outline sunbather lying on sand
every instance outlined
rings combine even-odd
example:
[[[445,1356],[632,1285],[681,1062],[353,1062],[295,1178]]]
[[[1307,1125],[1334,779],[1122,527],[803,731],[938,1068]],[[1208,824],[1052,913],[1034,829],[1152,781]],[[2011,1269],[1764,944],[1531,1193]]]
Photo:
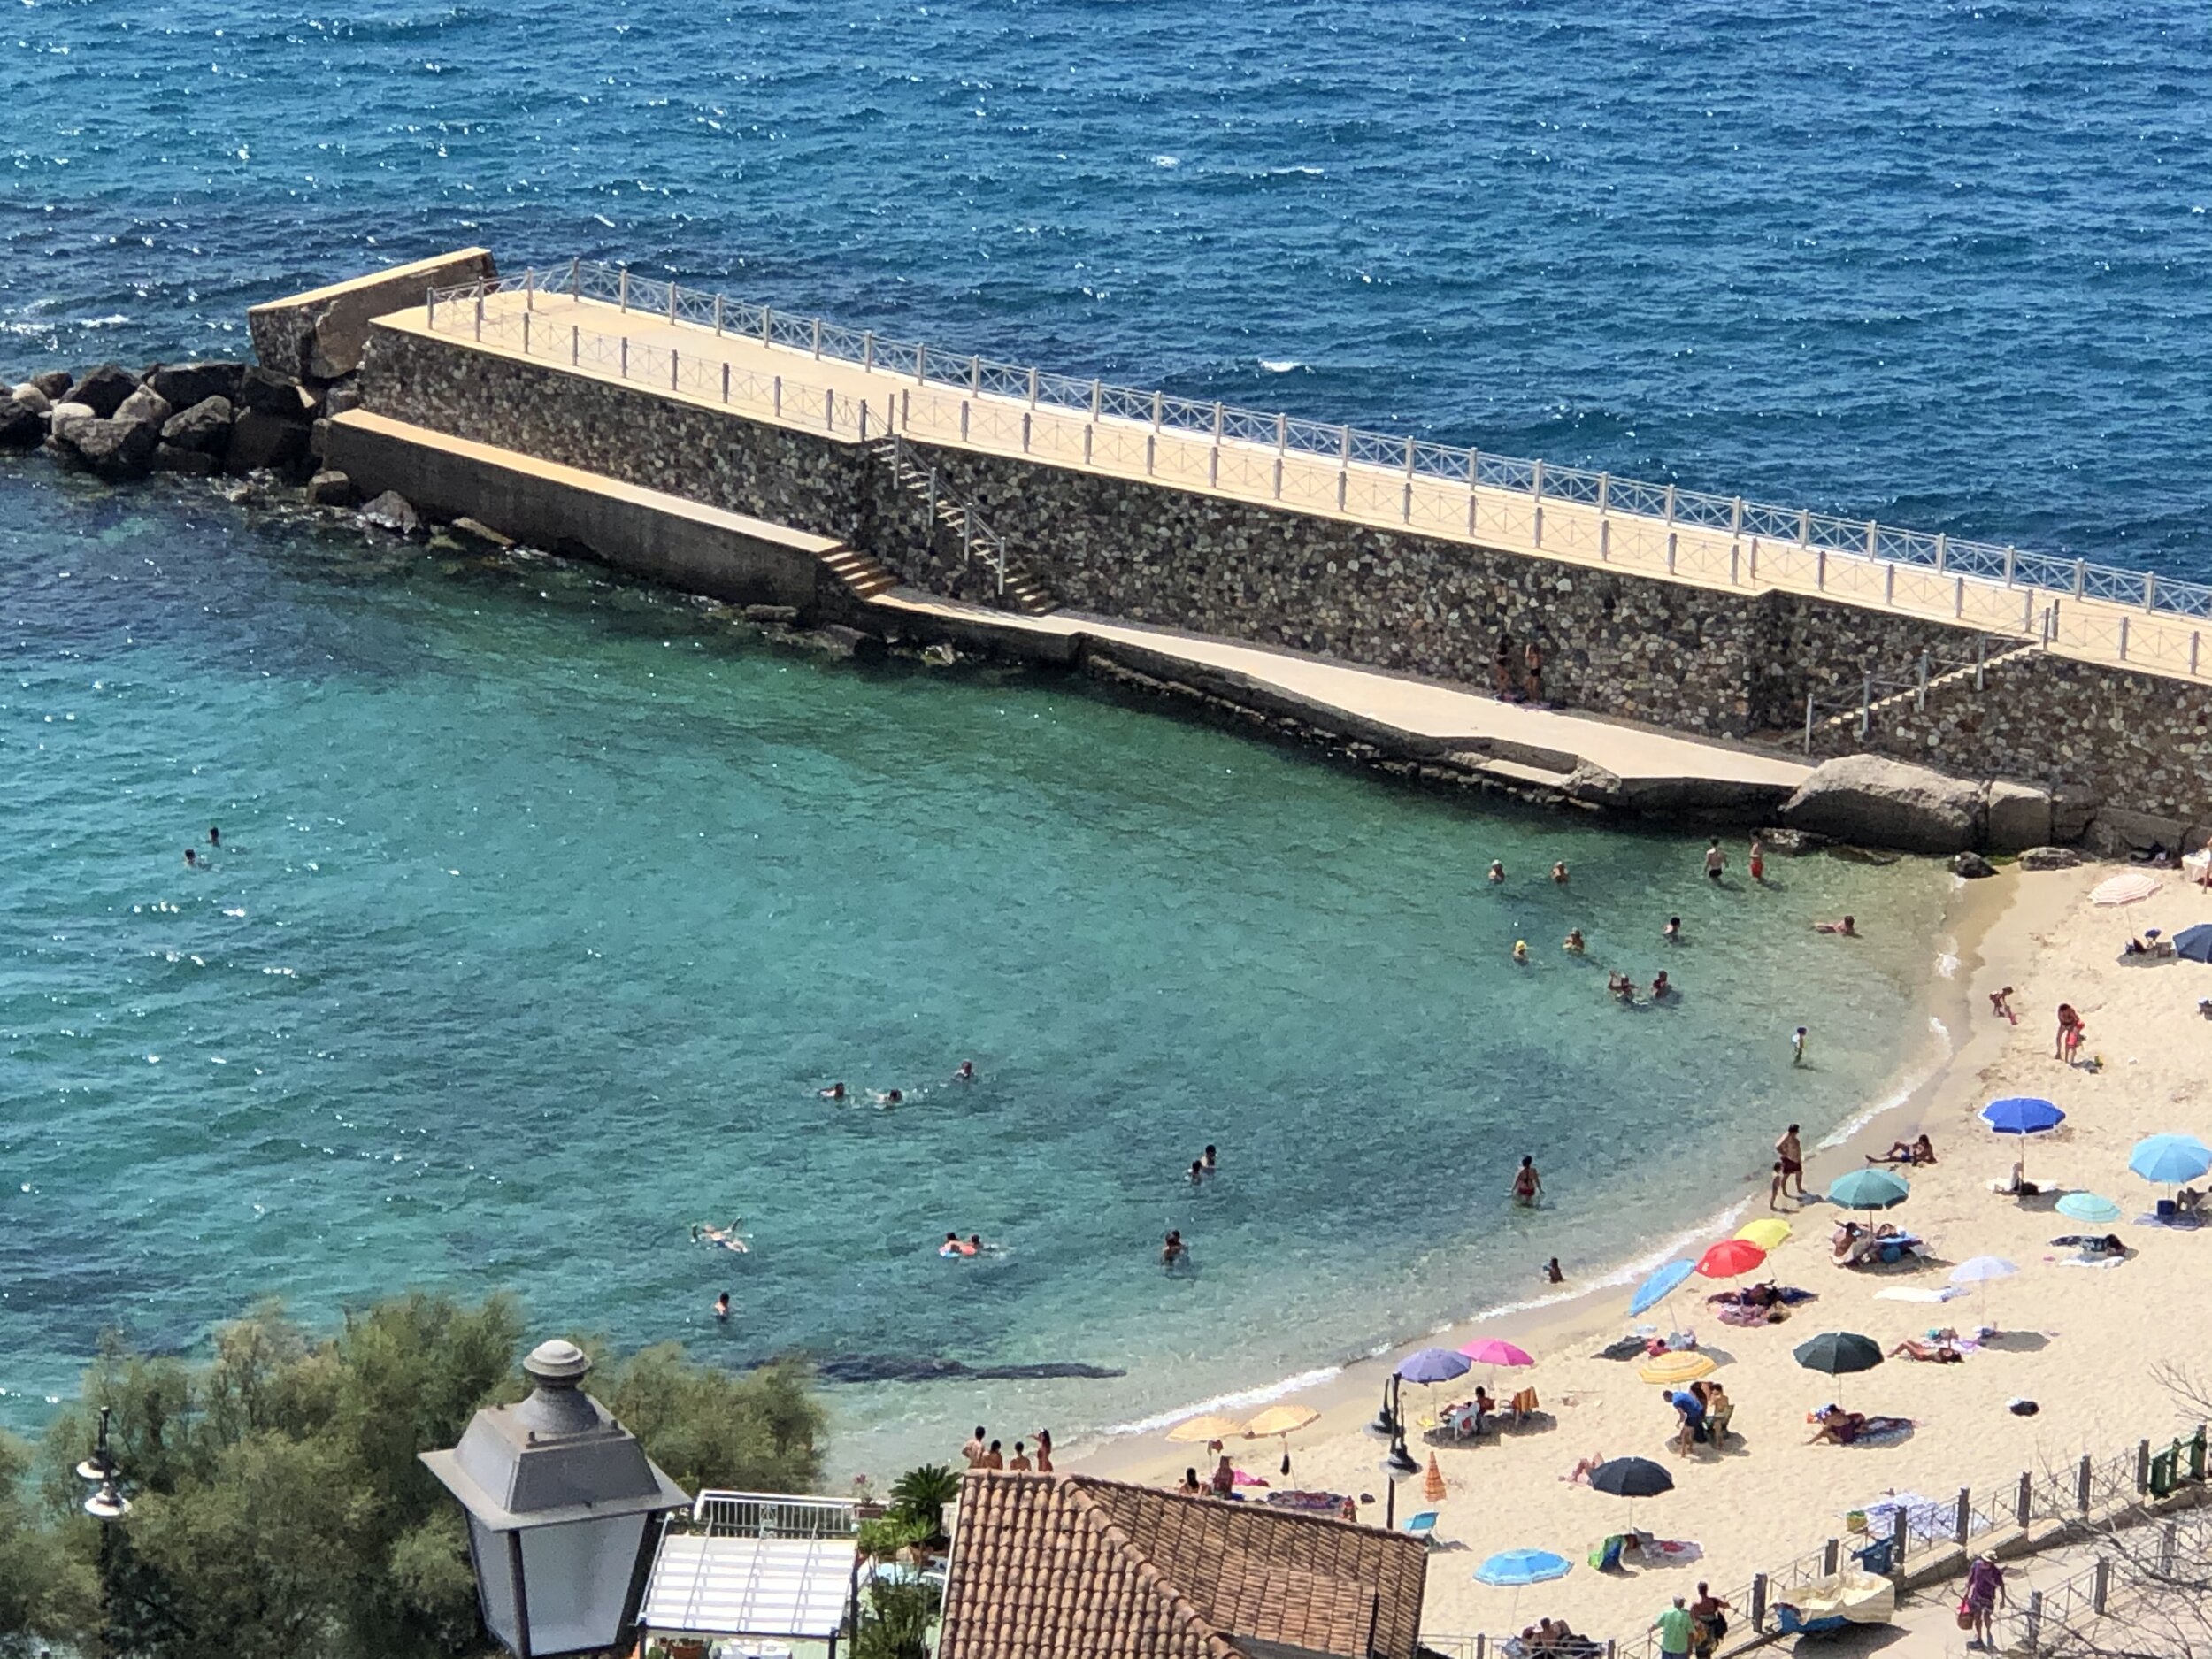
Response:
[[[1771,1279],[1750,1286],[1716,1293],[1707,1298],[1709,1304],[1756,1308],[1777,1306],[1790,1306],[1816,1299],[1816,1294],[1793,1286],[1779,1286]]]
[[[2084,1256],[2124,1255],[2128,1248],[2117,1234],[2096,1235],[2069,1234],[2057,1237],[2050,1240],[2052,1246],[2078,1248]]]
[[[1937,1162],[1930,1137],[1924,1133],[1912,1141],[1897,1141],[1882,1155],[1866,1155],[1869,1164],[1902,1164],[1909,1165],[1932,1165]]]
[[[1607,1460],[1602,1454],[1592,1454],[1579,1459],[1570,1472],[1558,1478],[1567,1484],[1586,1485],[1593,1471]]]
[[[1941,1363],[1961,1363],[1965,1357],[1948,1340],[1927,1340],[1908,1338],[1888,1351],[1888,1358],[1902,1357],[1916,1361]]]
[[[1839,1224],[1832,1237],[1832,1260],[1839,1265],[1855,1266],[1878,1257],[1885,1246],[1897,1245],[1904,1254],[1911,1254],[1921,1241],[1917,1237],[1886,1222],[1870,1229],[1859,1223],[1847,1221]]]
[[[1843,1411],[1839,1407],[1830,1405],[1811,1415],[1809,1419],[1820,1425],[1807,1444],[1849,1445],[1869,1436],[1897,1432],[1912,1427],[1911,1419]]]

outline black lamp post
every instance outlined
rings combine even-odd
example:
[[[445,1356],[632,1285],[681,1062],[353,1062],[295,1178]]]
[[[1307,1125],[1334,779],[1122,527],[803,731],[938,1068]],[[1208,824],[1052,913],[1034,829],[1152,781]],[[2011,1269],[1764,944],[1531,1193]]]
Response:
[[[104,1405],[100,1409],[95,1448],[89,1455],[77,1465],[75,1472],[96,1488],[81,1507],[101,1525],[97,1566],[101,1589],[101,1625],[100,1649],[103,1655],[113,1655],[119,1646],[112,1623],[112,1582],[115,1570],[116,1524],[128,1514],[132,1506],[120,1489],[121,1471],[109,1448],[111,1408]]]
[[[649,1524],[660,1513],[690,1507],[691,1499],[648,1458],[640,1442],[580,1387],[589,1360],[573,1343],[556,1340],[540,1345],[524,1362],[534,1391],[524,1401],[477,1412],[455,1449],[421,1453],[421,1460],[464,1506],[483,1622],[496,1640],[520,1659],[610,1649],[621,1646],[634,1624],[658,1531]]]

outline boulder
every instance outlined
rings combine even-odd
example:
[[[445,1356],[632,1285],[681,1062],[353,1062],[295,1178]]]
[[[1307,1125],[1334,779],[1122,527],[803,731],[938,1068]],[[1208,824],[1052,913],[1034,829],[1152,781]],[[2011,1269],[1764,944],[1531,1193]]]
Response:
[[[46,435],[47,423],[43,412],[11,393],[0,393],[0,449],[30,449],[40,443]]]
[[[342,471],[326,469],[317,472],[310,479],[306,487],[306,498],[311,504],[342,508],[352,505],[357,495],[351,477]]]
[[[511,549],[516,545],[515,541],[472,517],[464,516],[455,519],[448,527],[449,534],[460,543],[483,551],[503,551]]]
[[[165,445],[220,456],[227,448],[234,416],[233,406],[226,397],[213,395],[181,410],[165,422],[161,435]]]
[[[306,425],[250,409],[239,416],[230,429],[224,460],[226,470],[236,473],[267,468],[288,471],[297,468],[306,460],[308,433]]]
[[[158,439],[161,430],[174,411],[169,402],[150,388],[142,385],[119,404],[112,418],[119,420],[153,426]]]
[[[789,626],[796,624],[800,616],[799,608],[795,606],[764,604],[749,604],[742,607],[741,614],[746,620],[758,624]]]
[[[1963,879],[1973,879],[1993,877],[1996,872],[1995,868],[1979,852],[1963,851],[1955,855],[1948,864],[1953,872]]]
[[[49,418],[50,443],[66,447],[72,441],[73,433],[85,423],[99,418],[89,406],[69,400],[54,404]]]
[[[404,535],[413,535],[420,533],[424,526],[421,518],[411,504],[396,491],[387,490],[364,505],[359,516],[364,523]]]
[[[242,411],[263,414],[303,425],[313,416],[313,397],[295,379],[256,365],[245,371],[240,378],[234,401]]]
[[[152,460],[159,443],[158,428],[149,422],[96,418],[75,424],[66,440],[82,464],[104,479],[119,480],[143,477],[151,470]]]
[[[2096,811],[2100,800],[2092,791],[2078,786],[2062,785],[2053,792],[2051,839],[2056,844],[2070,844],[2081,840]]]
[[[91,369],[70,388],[70,401],[88,405],[97,418],[111,418],[140,383],[135,376],[115,363],[106,363]]]
[[[33,381],[26,381],[12,388],[11,395],[18,403],[42,416],[50,414],[53,406],[53,400]]]
[[[2057,846],[2042,846],[2024,850],[2018,860],[2019,867],[2026,872],[2047,872],[2077,867],[2084,862],[2082,855],[2072,848]]]
[[[183,447],[164,441],[156,449],[151,463],[153,471],[197,475],[212,474],[220,465],[217,456],[201,449]]]
[[[1945,854],[1969,849],[1979,837],[1982,787],[1924,768],[1870,755],[1856,755],[1823,763],[1783,807],[1780,816],[1785,828],[1806,829],[1841,841],[1917,852]]]
[[[1987,786],[1985,804],[1984,844],[1988,850],[2001,853],[2014,853],[2048,843],[2052,838],[2052,804],[2049,792],[2035,787],[1995,780]]]
[[[331,385],[325,389],[322,403],[323,413],[328,417],[333,417],[359,407],[362,400],[357,382],[349,378]]]
[[[2169,856],[2177,855],[2188,826],[2180,820],[2109,807],[2101,807],[2092,820],[2084,836],[2084,844],[2098,856],[2124,859],[2136,852],[2160,847]]]
[[[65,371],[52,370],[41,373],[31,377],[30,383],[53,403],[58,403],[64,401],[73,384],[72,378]]]
[[[184,364],[157,365],[148,372],[146,382],[180,411],[213,397],[233,400],[246,366],[242,363],[226,361],[203,361]]]

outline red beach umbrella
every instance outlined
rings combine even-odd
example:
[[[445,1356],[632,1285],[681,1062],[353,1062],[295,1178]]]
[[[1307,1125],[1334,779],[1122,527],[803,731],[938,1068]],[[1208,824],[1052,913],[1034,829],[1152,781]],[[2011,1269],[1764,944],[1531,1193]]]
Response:
[[[1698,1275],[1715,1279],[1736,1277],[1754,1271],[1764,1263],[1767,1253],[1751,1241],[1740,1239],[1731,1239],[1711,1246],[1697,1262],[1694,1271]]]

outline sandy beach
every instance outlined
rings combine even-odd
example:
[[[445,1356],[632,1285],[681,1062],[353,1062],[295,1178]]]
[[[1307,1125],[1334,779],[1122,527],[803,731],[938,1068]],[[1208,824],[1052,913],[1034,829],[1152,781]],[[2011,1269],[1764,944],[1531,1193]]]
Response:
[[[1900,1488],[1947,1502],[1962,1486],[2008,1490],[2022,1470],[2042,1470],[2189,1426],[2161,1371],[2174,1364],[2212,1380],[2212,1339],[2188,1317],[2212,1237],[2138,1223],[2164,1193],[2127,1172],[2130,1147],[2154,1132],[2212,1133],[2212,1025],[2195,1006],[2212,993],[2212,969],[2185,961],[2123,962],[2129,933],[2212,920],[2212,895],[2165,871],[2153,897],[2118,910],[2092,906],[2087,895],[2115,867],[2088,865],[1961,886],[1946,918],[1956,965],[1935,979],[1929,1012],[1946,1033],[1930,1056],[1926,1032],[1900,1033],[1900,1077],[1934,1070],[1901,1105],[1867,1122],[1849,1143],[1808,1156],[1809,1202],[1782,1206],[1795,1231],[1763,1271],[1818,1295],[1777,1325],[1724,1325],[1702,1296],[1719,1286],[1694,1278],[1641,1322],[1627,1317],[1628,1289],[1611,1286],[1550,1307],[1458,1327],[1429,1339],[1445,1348],[1494,1334],[1524,1346],[1538,1363],[1438,1387],[1434,1404],[1466,1397],[1479,1381],[1502,1394],[1533,1386],[1550,1417],[1516,1432],[1435,1449],[1448,1495],[1428,1502],[1420,1476],[1401,1478],[1396,1517],[1434,1509],[1444,1548],[1432,1557],[1424,1629],[1435,1635],[1516,1630],[1549,1614],[1599,1637],[1631,1635],[1701,1578],[1723,1591],[1843,1533],[1845,1512]],[[1910,1171],[1911,1198],[1882,1217],[1931,1240],[1932,1262],[1854,1271],[1832,1264],[1829,1238],[1842,1212],[1819,1196],[1831,1181],[1891,1143],[1925,1130],[1939,1161]],[[1384,1518],[1384,1442],[1368,1431],[1394,1356],[1360,1365],[1295,1398],[1324,1414],[1292,1442],[1295,1486],[1376,1497],[1363,1519]],[[1675,1415],[1632,1363],[1596,1357],[1598,1349],[1645,1324],[1693,1329],[1736,1408],[1727,1448],[1671,1450]],[[1629,1525],[1624,1503],[1563,1479],[1579,1457],[1648,1456],[1673,1471],[1675,1491],[1634,1505],[1637,1527],[1702,1549],[1696,1563],[1598,1574],[1584,1560],[1600,1539]],[[2002,1333],[1957,1365],[1893,1361],[1840,1382],[1798,1367],[1791,1349],[1824,1331],[1859,1332],[1887,1348],[1941,1325],[1969,1332],[1985,1320]],[[1714,1152],[1713,1189],[1683,1194],[1686,1221],[1743,1199],[1742,1220],[1769,1213],[1766,1183],[1741,1184],[1744,1170],[1766,1167],[1778,1124]],[[1156,1434],[1109,1442],[1070,1461],[1097,1472],[1169,1484],[1203,1455]],[[1915,1430],[1901,1442],[1843,1448],[1809,1445],[1806,1413],[1840,1394],[1853,1409],[1910,1417]],[[1492,1552],[1517,1547],[1554,1550],[1577,1563],[1567,1578],[1518,1591],[1476,1584],[1473,1569]],[[2021,1142],[1992,1135],[1973,1117],[1986,1100],[2013,1094],[2049,1097],[2070,1115],[2062,1128]],[[1955,1264],[1984,1254],[2007,1258],[2019,1272],[1941,1305],[1878,1294],[1942,1290]],[[2075,1266],[2058,1234],[2120,1233],[2132,1254],[2117,1267]],[[2051,1210],[2059,1189],[2087,1189],[2120,1205],[2120,1221],[2092,1226]],[[2070,1002],[2087,1024],[2078,1065],[2054,1057],[2055,1009]],[[1992,1192],[2021,1152],[2044,1197],[2023,1202]],[[1234,1442],[1238,1466],[1280,1483],[1272,1442]],[[2017,1025],[1993,1013],[1988,995],[2008,985]],[[1409,1416],[1429,1413],[1427,1391],[1407,1387]],[[1680,1252],[1693,1256],[1740,1224],[1732,1222]],[[2007,1409],[2016,1397],[2038,1402],[2031,1417]]]

